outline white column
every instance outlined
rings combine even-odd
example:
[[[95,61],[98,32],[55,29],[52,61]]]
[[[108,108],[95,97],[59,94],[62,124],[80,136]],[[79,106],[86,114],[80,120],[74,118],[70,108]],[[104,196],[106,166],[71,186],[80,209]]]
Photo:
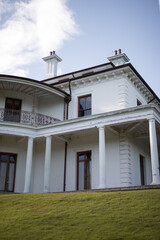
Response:
[[[103,126],[104,127],[99,127],[99,188],[105,188],[106,186],[106,175],[105,160],[105,127]]]
[[[45,158],[44,173],[44,192],[49,192],[50,190],[50,173],[51,157],[51,138],[52,138],[51,136],[47,136],[46,139],[46,143]]]
[[[29,137],[28,140],[27,154],[26,163],[25,179],[24,189],[24,193],[29,193],[30,189],[31,177],[32,166],[33,150],[33,138],[31,137]]]
[[[155,119],[150,119],[149,122],[149,130],[150,146],[151,159],[152,173],[152,183],[150,184],[160,184],[159,167],[158,153],[157,140],[156,132]]]

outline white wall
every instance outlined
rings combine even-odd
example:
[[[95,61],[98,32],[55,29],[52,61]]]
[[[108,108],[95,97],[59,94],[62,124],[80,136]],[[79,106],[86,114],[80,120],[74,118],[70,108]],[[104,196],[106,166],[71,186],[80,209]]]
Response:
[[[92,175],[91,183],[92,189],[95,189],[99,187],[99,141],[98,130],[97,128],[97,132],[81,135],[72,138],[71,142],[68,144],[67,167],[67,173],[66,190],[69,191],[76,190],[77,174],[77,152],[86,151],[91,150],[92,156],[91,155],[92,161],[92,172],[91,177]],[[106,187],[116,187],[120,186],[120,182],[119,161],[119,138],[120,137],[108,130],[106,130]]]
[[[33,108],[34,105],[35,109],[35,112],[38,113],[48,116],[50,116],[58,119],[63,120],[64,108],[64,99],[60,97],[55,95],[48,97],[39,97],[41,98],[31,96],[23,93],[20,93],[12,91],[8,91],[2,90],[4,91],[0,91],[0,108],[5,108],[5,101],[7,97],[9,98],[13,98],[22,100],[22,104],[21,108],[22,110],[32,112]]]
[[[54,137],[52,139],[52,144],[51,163],[51,167],[50,186],[50,191],[53,192],[62,192],[63,190],[64,170],[64,149],[65,147],[64,142]],[[33,168],[33,173],[32,192],[36,193],[40,193],[43,192],[44,180],[44,173],[45,153],[45,138],[39,140],[38,141],[35,146],[35,157],[33,163],[34,167]]]
[[[76,118],[78,117],[78,97],[83,96],[90,94],[91,94],[92,98],[92,115],[95,114],[103,113],[122,109],[132,107],[136,107],[137,105],[137,98],[142,104],[146,104],[147,102],[145,98],[142,94],[131,82],[127,77],[120,76],[118,77],[112,77],[107,79],[103,78],[102,78],[98,81],[93,82],[85,84],[77,84],[77,86],[76,86],[72,83],[71,87],[72,89],[72,100],[69,105],[69,119]]]
[[[131,149],[132,167],[132,185],[135,186],[141,185],[140,164],[140,156],[141,154],[144,158],[144,172],[145,184],[150,185],[152,180],[151,167],[151,162],[149,148],[150,150],[149,143],[149,139],[147,138],[145,139],[132,139],[131,142]]]
[[[72,100],[69,105],[69,117],[70,119],[78,117],[78,97],[90,94],[92,95],[92,115],[110,111],[117,110],[118,108],[118,92],[117,79],[113,79],[108,80],[102,79],[103,82],[95,82],[91,83],[88,85],[80,85],[77,87],[72,87]]]
[[[64,108],[64,99],[58,96],[54,95],[50,97],[40,98],[38,100],[38,110],[37,108],[38,113],[45,114],[43,115],[50,116],[56,118],[60,120],[63,120]]]
[[[5,136],[0,136],[0,152],[12,153],[17,154],[16,170],[15,187],[15,192],[23,192],[24,188],[25,169],[26,162],[27,144],[27,139],[22,140],[24,141],[20,141],[19,142],[20,138],[14,136],[10,136],[4,135]]]
[[[13,98],[22,100],[22,110],[27,111],[32,111],[33,101],[33,97],[23,93],[18,92],[10,91],[1,90],[0,93],[0,108],[5,108],[5,102],[6,98]]]
[[[128,83],[128,107],[133,107],[137,105],[137,98],[142,104],[143,105],[147,104],[147,100],[146,99],[139,90],[140,89],[137,89],[129,80]]]

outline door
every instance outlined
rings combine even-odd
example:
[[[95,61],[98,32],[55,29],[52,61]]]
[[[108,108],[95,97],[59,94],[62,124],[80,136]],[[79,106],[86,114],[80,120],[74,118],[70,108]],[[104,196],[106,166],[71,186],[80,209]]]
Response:
[[[141,181],[141,185],[145,185],[145,178],[144,165],[144,158],[141,154],[140,157],[140,175]]]
[[[77,153],[77,190],[80,190],[91,189],[91,151],[87,151],[85,152],[81,152]]]
[[[21,108],[21,100],[18,99],[6,98],[5,109],[4,119],[5,121],[20,122]]]
[[[17,156],[16,154],[6,153],[0,153],[0,191],[10,192],[14,192],[15,179],[16,163]]]

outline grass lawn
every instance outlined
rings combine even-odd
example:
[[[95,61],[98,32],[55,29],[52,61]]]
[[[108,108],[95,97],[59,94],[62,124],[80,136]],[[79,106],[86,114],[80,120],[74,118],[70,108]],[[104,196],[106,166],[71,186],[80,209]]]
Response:
[[[27,239],[34,240],[41,240],[45,239],[50,240],[86,240],[90,239],[101,240],[107,239],[110,240],[114,239],[115,240],[160,240],[160,190],[143,190],[143,191],[109,192],[68,193],[30,194],[22,194],[0,195],[0,240],[11,240],[18,239],[23,240]]]

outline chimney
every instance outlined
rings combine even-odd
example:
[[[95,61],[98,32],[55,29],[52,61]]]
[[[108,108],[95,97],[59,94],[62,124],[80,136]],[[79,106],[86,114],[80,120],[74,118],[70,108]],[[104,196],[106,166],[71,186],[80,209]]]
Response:
[[[117,50],[113,51],[115,52],[115,55],[114,56],[108,57],[108,60],[114,64],[115,66],[124,65],[126,63],[130,61],[130,60],[126,55],[125,53],[122,53],[121,49],[118,49],[118,52]]]
[[[59,56],[55,54],[55,51],[51,51],[49,56],[43,58],[43,59],[46,63],[46,77],[44,78],[49,78],[56,77],[57,75],[57,68],[58,62],[61,62],[62,60]]]

